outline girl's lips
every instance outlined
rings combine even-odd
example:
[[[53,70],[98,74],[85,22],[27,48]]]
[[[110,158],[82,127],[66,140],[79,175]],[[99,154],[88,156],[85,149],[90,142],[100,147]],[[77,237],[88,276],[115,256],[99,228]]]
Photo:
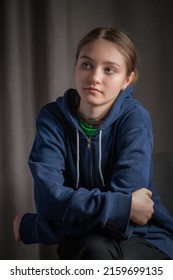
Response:
[[[98,89],[93,87],[88,87],[83,89],[86,91],[95,92],[102,92]]]

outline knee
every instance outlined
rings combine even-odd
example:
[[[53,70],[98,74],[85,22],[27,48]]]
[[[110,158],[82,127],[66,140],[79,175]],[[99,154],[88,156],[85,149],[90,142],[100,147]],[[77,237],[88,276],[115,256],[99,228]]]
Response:
[[[109,259],[109,260],[114,259],[112,254],[111,245],[105,238],[101,236],[96,235],[89,238],[84,241],[83,246],[82,259],[93,259],[97,260],[102,259],[104,260]]]

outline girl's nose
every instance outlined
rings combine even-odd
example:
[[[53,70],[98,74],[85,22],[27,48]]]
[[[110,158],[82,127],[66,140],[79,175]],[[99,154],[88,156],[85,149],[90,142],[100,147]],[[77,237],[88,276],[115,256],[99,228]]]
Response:
[[[94,70],[90,72],[90,78],[89,79],[90,83],[95,84],[96,84],[100,83],[102,78],[101,72],[98,68],[96,69],[92,69]]]

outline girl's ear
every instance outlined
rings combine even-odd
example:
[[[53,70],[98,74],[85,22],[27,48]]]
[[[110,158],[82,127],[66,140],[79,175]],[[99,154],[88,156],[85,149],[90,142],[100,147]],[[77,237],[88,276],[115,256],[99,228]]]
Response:
[[[125,90],[128,86],[128,85],[132,83],[135,77],[135,73],[134,72],[130,72],[132,73],[128,76],[126,76],[126,78],[122,86],[122,90]]]

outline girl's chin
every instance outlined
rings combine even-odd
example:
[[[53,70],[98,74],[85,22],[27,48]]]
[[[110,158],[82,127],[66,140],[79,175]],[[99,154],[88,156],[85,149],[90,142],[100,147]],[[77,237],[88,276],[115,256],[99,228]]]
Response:
[[[92,106],[96,106],[101,105],[101,102],[100,102],[94,98],[87,98],[84,100],[83,98],[83,105],[85,102],[86,106],[87,104]]]

